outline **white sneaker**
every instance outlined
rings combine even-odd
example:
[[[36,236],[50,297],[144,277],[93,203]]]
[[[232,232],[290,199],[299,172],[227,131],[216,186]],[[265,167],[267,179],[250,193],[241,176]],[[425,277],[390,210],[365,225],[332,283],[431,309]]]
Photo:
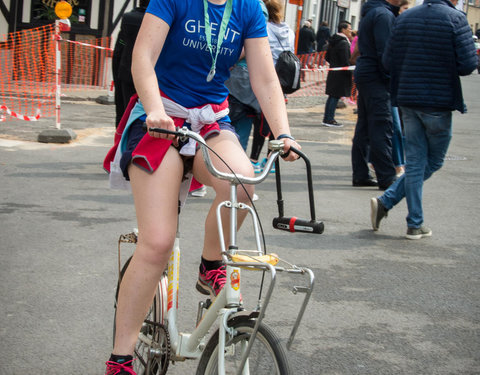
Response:
[[[206,187],[205,185],[197,189],[193,190],[189,192],[189,195],[195,197],[203,197],[206,195],[207,191]]]
[[[338,123],[336,120],[329,121],[325,121],[325,119],[322,123],[323,126],[331,127],[335,127],[338,128],[343,127],[343,124]]]

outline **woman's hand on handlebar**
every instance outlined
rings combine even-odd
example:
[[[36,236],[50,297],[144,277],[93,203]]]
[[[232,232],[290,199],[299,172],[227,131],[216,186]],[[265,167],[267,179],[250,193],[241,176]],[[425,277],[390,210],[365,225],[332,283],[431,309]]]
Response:
[[[290,147],[293,147],[298,150],[301,150],[301,146],[296,141],[289,138],[283,138],[284,146],[284,150],[283,148],[284,154],[287,156],[281,157],[286,161],[293,161],[298,159],[299,157],[300,156],[295,153],[290,151]]]
[[[175,135],[169,134],[164,134],[156,132],[152,132],[149,128],[160,128],[175,131],[175,127],[173,119],[169,116],[163,111],[153,111],[148,114],[145,122],[148,129],[148,133],[151,137],[168,139],[176,141]]]

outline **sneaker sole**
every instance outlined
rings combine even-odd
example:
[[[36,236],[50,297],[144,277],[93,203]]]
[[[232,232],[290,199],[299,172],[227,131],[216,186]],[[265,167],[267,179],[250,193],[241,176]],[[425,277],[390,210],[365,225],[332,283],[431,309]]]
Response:
[[[206,195],[206,191],[202,192],[199,193],[191,192],[189,195],[193,197],[205,197]]]
[[[323,123],[321,124],[324,126],[329,127],[340,128],[344,126],[342,124],[338,125]]]
[[[371,198],[371,221],[372,227],[374,231],[378,231],[379,227],[379,226],[376,225],[376,218],[378,210],[378,200],[375,198]]]
[[[204,295],[208,295],[209,296],[213,299],[216,297],[213,293],[211,289],[207,286],[206,286],[199,281],[197,281],[196,286],[197,291]]]
[[[406,234],[406,236],[405,237],[410,240],[418,240],[425,237],[431,237],[432,235],[432,231],[431,231],[428,233],[420,234],[416,235],[412,235]]]

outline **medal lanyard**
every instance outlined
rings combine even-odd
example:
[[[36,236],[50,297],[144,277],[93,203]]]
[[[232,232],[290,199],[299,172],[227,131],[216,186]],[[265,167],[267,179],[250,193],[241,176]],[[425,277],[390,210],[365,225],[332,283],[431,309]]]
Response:
[[[212,60],[211,68],[206,80],[209,82],[212,80],[215,75],[216,71],[216,63],[221,46],[223,42],[224,37],[231,14],[232,10],[232,6],[233,0],[227,0],[227,2],[223,14],[217,41],[216,51],[214,57],[213,50],[212,41],[211,28],[208,11],[208,1],[204,0],[205,29],[205,32],[207,44]]]

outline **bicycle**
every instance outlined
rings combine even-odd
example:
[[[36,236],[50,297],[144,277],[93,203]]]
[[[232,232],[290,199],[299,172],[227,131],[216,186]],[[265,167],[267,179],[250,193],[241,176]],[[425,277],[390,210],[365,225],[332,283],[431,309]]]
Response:
[[[290,349],[313,289],[314,275],[310,269],[296,266],[280,259],[276,254],[265,254],[261,246],[258,217],[255,210],[247,204],[237,202],[237,185],[242,184],[257,184],[265,180],[274,161],[279,172],[278,157],[283,150],[283,141],[270,141],[269,146],[271,153],[262,174],[252,178],[217,171],[211,162],[208,147],[201,136],[184,128],[173,132],[162,129],[153,129],[153,131],[175,135],[182,141],[192,138],[200,145],[207,168],[211,174],[218,178],[230,181],[231,190],[230,201],[221,202],[217,208],[217,219],[222,257],[227,269],[227,283],[214,300],[201,301],[198,306],[196,326],[191,333],[179,333],[177,325],[180,258],[179,233],[178,228],[173,250],[166,269],[161,278],[151,306],[140,331],[134,354],[134,369],[138,374],[153,375],[166,374],[170,362],[183,361],[187,359],[199,359],[197,374],[256,374],[273,374],[286,375],[291,373],[285,349],[276,334],[263,321],[264,316],[275,286],[277,271],[307,276],[307,286],[293,286],[293,293],[306,293],[286,345]],[[270,274],[270,282],[264,298],[259,297],[257,307],[252,311],[246,311],[243,306],[241,294],[241,270],[261,270]],[[239,250],[237,243],[237,210],[246,210],[252,217],[257,250]],[[120,236],[118,244],[118,258],[119,278],[115,301],[116,306],[121,280],[130,262],[131,256],[121,268],[121,243],[136,243],[138,233],[134,232]],[[231,242],[227,250],[225,246],[220,211],[224,207],[231,210],[230,236]],[[311,226],[306,231],[304,225],[298,228],[301,231],[321,233],[324,225],[312,218],[311,222],[301,221]],[[285,229],[285,218],[276,218],[277,228]],[[217,321],[219,325],[214,334],[207,338],[209,332]],[[279,204],[279,210],[283,216],[283,208]],[[278,171],[277,188],[280,181]],[[310,196],[312,208],[313,192]],[[283,201],[279,192],[279,202]]]

